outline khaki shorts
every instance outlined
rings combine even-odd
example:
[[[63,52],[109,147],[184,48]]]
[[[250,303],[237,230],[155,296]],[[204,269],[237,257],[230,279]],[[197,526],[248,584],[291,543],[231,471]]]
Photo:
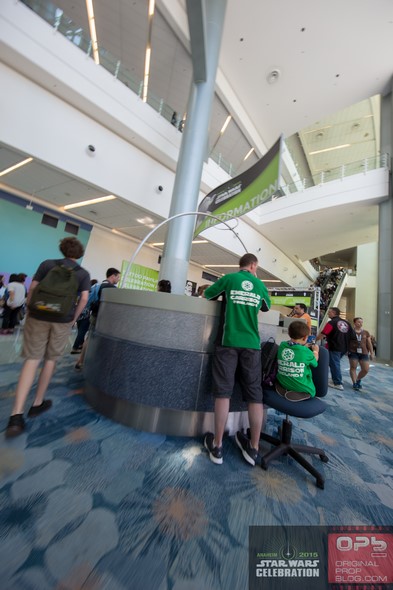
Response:
[[[34,359],[57,360],[63,353],[68,342],[73,322],[63,323],[57,323],[46,321],[37,320],[27,315],[24,327],[24,337],[22,351],[22,356],[27,359]]]

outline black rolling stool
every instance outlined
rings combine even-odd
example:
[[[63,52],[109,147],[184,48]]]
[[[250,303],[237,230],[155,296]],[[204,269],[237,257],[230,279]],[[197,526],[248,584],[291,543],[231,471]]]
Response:
[[[283,419],[278,438],[262,433],[260,439],[273,444],[274,448],[261,458],[261,467],[266,470],[272,460],[283,455],[289,455],[311,474],[316,478],[317,488],[324,489],[324,477],[301,454],[314,454],[319,455],[321,461],[327,463],[328,458],[324,450],[319,448],[292,443],[292,424],[289,418],[291,416],[308,419],[323,413],[329,406],[319,398],[326,396],[328,389],[328,374],[329,358],[327,349],[320,348],[319,355],[318,367],[312,369],[313,377],[317,392],[316,397],[297,402],[292,402],[281,396],[275,390],[264,388],[263,404],[285,414],[285,419]]]

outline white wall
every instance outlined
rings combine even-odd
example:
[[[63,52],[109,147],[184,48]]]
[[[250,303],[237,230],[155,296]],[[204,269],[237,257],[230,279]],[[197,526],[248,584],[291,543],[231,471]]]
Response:
[[[355,299],[355,317],[362,317],[364,320],[364,328],[372,334],[376,335],[377,325],[377,307],[376,303],[378,299],[378,243],[371,243],[359,246],[358,245],[357,254],[356,294]]]

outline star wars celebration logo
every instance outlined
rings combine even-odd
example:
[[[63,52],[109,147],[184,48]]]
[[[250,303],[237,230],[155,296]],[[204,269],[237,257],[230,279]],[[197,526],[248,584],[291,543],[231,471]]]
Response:
[[[300,550],[293,545],[288,544],[281,547],[278,552],[266,553],[259,554],[260,560],[256,563],[255,574],[256,578],[289,578],[293,579],[316,578],[320,578],[320,559],[317,551],[304,551]]]

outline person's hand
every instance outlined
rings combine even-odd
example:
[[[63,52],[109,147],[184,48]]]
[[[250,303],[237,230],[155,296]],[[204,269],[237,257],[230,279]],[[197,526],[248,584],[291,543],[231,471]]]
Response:
[[[311,346],[313,352],[318,352],[319,354],[319,346],[317,344],[313,344],[312,347]]]

